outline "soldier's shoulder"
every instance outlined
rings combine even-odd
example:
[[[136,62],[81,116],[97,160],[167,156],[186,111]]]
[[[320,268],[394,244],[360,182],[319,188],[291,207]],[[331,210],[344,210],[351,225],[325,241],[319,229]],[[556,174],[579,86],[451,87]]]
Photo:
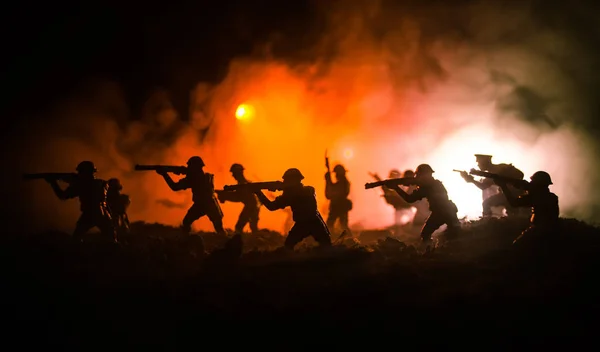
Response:
[[[308,193],[314,193],[316,192],[314,187],[312,186],[304,186],[304,191],[306,191]]]

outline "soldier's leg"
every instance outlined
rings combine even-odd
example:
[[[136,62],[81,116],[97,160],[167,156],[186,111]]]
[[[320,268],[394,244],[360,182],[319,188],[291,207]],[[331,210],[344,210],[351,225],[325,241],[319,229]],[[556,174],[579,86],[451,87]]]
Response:
[[[261,208],[255,209],[257,210],[252,211],[249,219],[249,223],[252,233],[257,233],[259,230],[258,226],[259,216],[259,209]]]
[[[333,230],[335,227],[335,223],[338,217],[338,215],[334,208],[332,208],[330,207],[328,214],[326,223],[327,227],[333,231]]]
[[[445,222],[447,226],[446,233],[447,238],[451,239],[456,237],[459,233],[461,228],[460,222],[458,218],[456,213],[451,213],[447,215],[447,218]]]
[[[184,217],[181,228],[182,230],[185,234],[189,234],[191,231],[191,226],[193,222],[197,220],[201,217],[205,215],[204,211],[203,211],[202,207],[194,203],[188,210],[188,211]]]
[[[206,213],[209,219],[212,223],[216,233],[222,235],[226,235],[226,231],[224,230],[222,218],[222,213],[216,209],[208,209],[210,210]]]
[[[235,225],[235,232],[240,234],[243,233],[243,230],[246,224],[249,222],[250,218],[248,209],[245,206],[240,213],[237,221]]]
[[[332,244],[331,237],[330,233],[325,226],[325,224],[322,225],[324,226],[315,226],[309,230],[313,238],[318,242],[321,247],[330,247]]]
[[[481,214],[485,217],[488,217],[492,215],[492,207],[501,206],[505,206],[506,202],[506,198],[505,197],[502,193],[498,193],[498,194],[493,195],[484,200],[482,204],[483,209],[483,213]]]
[[[340,224],[343,230],[347,232],[347,234],[351,236],[352,234],[352,233],[349,227],[349,216],[348,212],[343,212],[345,213],[340,214],[339,221],[340,219]]]
[[[99,228],[103,237],[111,239],[114,243],[118,242],[118,237],[117,228],[115,227],[115,223],[110,215],[106,213],[99,213],[95,222],[97,227]]]
[[[82,212],[82,213],[76,223],[75,229],[73,233],[73,238],[78,241],[82,240],[84,234],[88,231],[95,226],[94,219],[93,215],[88,212]]]
[[[294,224],[287,236],[285,240],[284,245],[287,249],[293,250],[295,246],[299,243],[305,238],[309,236],[308,232],[305,226],[299,226],[298,224]]]
[[[444,219],[438,214],[432,213],[426,221],[421,231],[421,238],[423,242],[431,242],[431,235],[441,226],[445,223]]]

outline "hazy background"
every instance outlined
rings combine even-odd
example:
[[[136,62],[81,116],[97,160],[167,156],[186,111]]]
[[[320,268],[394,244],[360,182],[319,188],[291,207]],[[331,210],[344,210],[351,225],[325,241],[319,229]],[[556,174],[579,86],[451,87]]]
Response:
[[[324,210],[324,152],[328,148],[332,166],[341,161],[349,170],[354,206],[350,222],[366,227],[381,227],[392,224],[393,211],[380,197],[380,190],[363,190],[371,171],[386,177],[391,168],[413,169],[420,163],[429,163],[446,186],[461,216],[478,217],[481,211],[481,192],[451,170],[475,167],[474,153],[493,153],[495,162],[513,163],[528,176],[541,169],[552,175],[562,215],[594,222],[598,217],[598,121],[600,86],[598,73],[600,34],[600,7],[576,1],[557,6],[549,2],[413,1],[364,1],[292,1],[286,6],[270,1],[214,3],[196,2],[177,7],[119,8],[108,3],[102,8],[69,8],[54,16],[31,15],[5,20],[6,32],[32,29],[28,39],[7,38],[11,56],[5,65],[6,96],[3,195],[6,220],[34,229],[55,228],[71,230],[78,215],[78,201],[59,202],[45,181],[22,182],[21,172],[69,172],[82,160],[94,160],[102,178],[119,177],[132,200],[130,219],[178,225],[191,203],[191,193],[170,191],[159,175],[132,171],[134,163],[184,164],[191,155],[201,155],[208,171],[216,175],[216,188],[235,182],[227,170],[233,162],[243,163],[251,180],[278,180],[287,168],[297,167],[306,175],[305,183],[316,187],[320,205]],[[286,212],[261,212],[261,227],[282,230]],[[224,204],[225,227],[234,227],[241,204]],[[240,103],[252,108],[252,115],[241,120],[234,115]],[[195,223],[195,229],[213,230],[207,218]]]

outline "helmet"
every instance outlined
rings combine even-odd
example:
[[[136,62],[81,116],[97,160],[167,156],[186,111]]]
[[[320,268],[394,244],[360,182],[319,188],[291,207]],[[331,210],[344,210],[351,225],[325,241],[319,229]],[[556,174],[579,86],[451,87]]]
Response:
[[[286,170],[282,177],[283,180],[289,179],[290,180],[299,180],[299,181],[304,179],[304,177],[301,173],[297,168],[291,168],[287,170]]]
[[[421,164],[416,168],[415,173],[416,175],[429,174],[435,173],[434,172],[434,171],[429,164]]]
[[[333,172],[336,173],[345,173],[347,171],[342,165],[338,164],[333,168]]]
[[[93,162],[89,161],[81,161],[77,166],[76,171],[80,173],[95,173],[97,170]]]
[[[118,190],[122,190],[123,187],[122,186],[119,179],[115,178],[112,178],[108,180],[108,182],[109,188],[113,188]]]
[[[200,167],[204,167],[205,165],[202,159],[198,156],[192,156],[192,157],[188,159],[187,164],[188,167],[192,167],[195,166]]]
[[[414,171],[410,170],[405,170],[403,174],[404,179],[405,178],[414,177]]]
[[[400,171],[396,169],[392,169],[391,171],[390,169],[389,176],[387,177],[392,178],[400,178],[401,176],[401,175]]]
[[[531,181],[536,183],[545,185],[546,186],[554,184],[552,183],[550,175],[546,172],[542,171],[537,171],[530,177]]]
[[[492,159],[492,155],[480,154],[474,154],[474,155],[478,161],[481,160],[490,160]]]
[[[245,170],[243,166],[241,164],[235,163],[230,167],[230,172],[240,172],[244,170]]]

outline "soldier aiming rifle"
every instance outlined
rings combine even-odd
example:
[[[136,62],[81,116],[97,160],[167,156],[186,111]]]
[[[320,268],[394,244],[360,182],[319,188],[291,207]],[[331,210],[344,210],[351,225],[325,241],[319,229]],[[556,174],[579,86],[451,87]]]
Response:
[[[189,209],[182,221],[182,230],[186,235],[190,233],[192,223],[202,217],[207,216],[212,223],[216,232],[222,235],[226,235],[222,222],[223,214],[218,201],[215,195],[214,184],[214,175],[209,173],[205,173],[203,169],[205,165],[202,159],[198,156],[193,156],[187,162],[187,166],[153,165],[135,165],[135,171],[153,171],[162,176],[171,190],[176,191],[191,189],[193,204]],[[169,175],[169,173],[186,176],[175,182]]]
[[[491,178],[485,178],[481,181],[475,180],[473,176],[475,174],[457,170],[465,181],[473,184],[482,190],[483,198],[482,209],[482,217],[487,218],[492,216],[492,207],[502,207],[506,210],[507,216],[520,215],[519,209],[511,206],[501,190],[497,193],[490,195],[485,193],[492,190],[495,183]],[[491,155],[475,154],[476,161],[481,172],[487,172],[513,179],[523,179],[524,173],[511,164],[493,164]],[[511,187],[514,194],[522,195],[524,191],[513,187],[512,183],[509,187]]]
[[[322,246],[326,247],[331,246],[331,242],[330,233],[318,210],[317,205],[315,191],[314,187],[302,185],[302,181],[304,177],[299,170],[295,168],[291,168],[286,171],[282,177],[283,181],[266,182],[227,186],[224,187],[225,190],[231,189],[233,190],[247,187],[252,190],[256,194],[263,205],[270,211],[291,207],[295,224],[291,229],[288,234],[285,241],[285,248],[292,250],[299,243],[306,237],[311,236]],[[262,191],[264,189],[271,191],[283,190],[283,193],[272,201],[266,197]]]
[[[259,231],[258,227],[260,204],[257,197],[251,189],[247,188],[242,188],[232,191],[228,186],[228,190],[217,190],[216,192],[218,200],[222,203],[228,202],[235,202],[245,204],[239,215],[238,220],[235,226],[235,231],[238,233],[243,233],[243,229],[248,223],[253,234]],[[240,164],[235,163],[231,166],[230,171],[233,177],[238,183],[239,185],[252,183],[247,180],[244,174],[244,167]]]
[[[486,173],[482,176],[492,178],[502,188],[507,200],[512,207],[531,208],[530,226],[517,237],[512,244],[520,243],[523,238],[532,237],[538,237],[545,234],[554,234],[559,228],[559,205],[558,196],[549,191],[549,186],[553,184],[550,176],[547,172],[539,171],[533,174],[530,178],[530,182],[523,180],[517,180],[490,173]],[[513,192],[514,188],[527,191],[524,195],[516,196]],[[483,172],[477,172],[474,174],[480,174]],[[510,183],[514,187],[508,187]]]
[[[374,188],[383,185],[393,189],[407,202],[413,203],[424,198],[428,199],[431,214],[426,221],[421,231],[421,238],[424,244],[428,244],[431,240],[431,235],[440,227],[445,224],[447,225],[447,232],[450,238],[455,236],[460,226],[457,216],[457,210],[456,206],[448,197],[446,189],[439,180],[434,179],[432,175],[434,172],[428,164],[422,164],[417,167],[414,178],[391,179],[379,182],[369,183],[365,184],[365,189]],[[416,185],[415,190],[409,194],[399,187],[400,185],[407,186]]]
[[[77,222],[73,234],[73,238],[77,240],[82,240],[83,235],[93,227],[98,227],[103,235],[116,243],[118,242],[118,237],[114,227],[109,209],[107,205],[107,197],[108,183],[101,179],[94,177],[97,170],[93,162],[89,161],[81,161],[76,168],[77,173],[50,173],[26,174],[22,177],[27,180],[43,179],[48,182],[59,199],[64,200],[75,198],[79,198],[81,214]],[[63,190],[57,183],[59,180],[68,183],[67,188]]]

